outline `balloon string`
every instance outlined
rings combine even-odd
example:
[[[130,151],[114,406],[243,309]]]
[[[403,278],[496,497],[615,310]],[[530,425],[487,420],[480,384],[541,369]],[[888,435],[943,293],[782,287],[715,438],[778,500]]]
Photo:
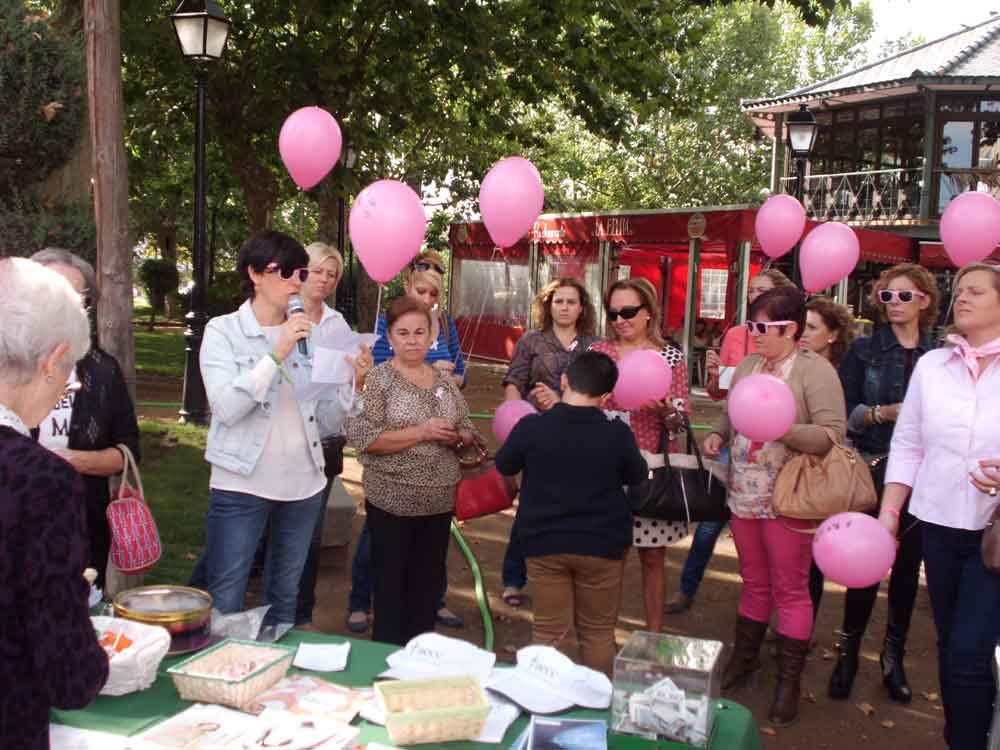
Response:
[[[298,215],[298,231],[300,239],[300,242],[305,242],[304,231],[304,191],[299,188]]]
[[[375,322],[373,330],[373,333],[377,333],[378,327],[378,317],[380,313],[381,301],[383,289],[383,285],[379,283],[377,297]]]

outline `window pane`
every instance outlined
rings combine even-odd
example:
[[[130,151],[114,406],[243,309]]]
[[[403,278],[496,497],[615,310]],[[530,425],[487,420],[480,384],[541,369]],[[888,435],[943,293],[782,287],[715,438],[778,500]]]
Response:
[[[854,122],[856,112],[852,109],[846,109],[842,110],[835,111],[835,120],[837,123]]]
[[[699,311],[699,317],[703,318],[724,319],[726,310],[726,292],[728,276],[728,271],[724,269],[701,269],[701,291]]]
[[[1000,100],[989,99],[991,100],[984,100],[980,102],[980,112],[993,112],[995,113],[1000,112]]]
[[[980,128],[979,151],[978,166],[982,169],[996,169],[998,165],[998,156],[1000,156],[1000,122],[994,121],[980,121]]]
[[[961,122],[953,121],[944,123],[942,130],[942,137],[939,158],[939,165],[943,168],[968,168],[972,167],[973,133],[974,122]]]
[[[977,98],[965,96],[966,97],[943,97],[939,99],[938,110],[942,112],[975,112],[977,107],[978,102]]]
[[[840,170],[845,172],[854,171],[857,158],[854,140],[855,132],[853,128],[842,128],[835,131],[834,136],[835,140],[834,147],[834,152],[839,164]]]
[[[886,119],[905,116],[905,102],[897,102],[884,105],[884,118]]]
[[[453,308],[454,318],[469,318],[480,323],[527,327],[530,304],[529,283],[529,270],[527,264],[509,263],[501,258],[491,261],[484,260],[460,259],[457,271],[460,278],[459,293]]]
[[[858,131],[859,159],[857,164],[856,171],[870,171],[877,168],[877,151],[879,139],[879,133],[878,128],[865,128]]]
[[[832,116],[832,112],[828,111],[824,111],[815,113],[817,124],[827,126],[832,124],[833,120]]]
[[[876,106],[872,107],[866,107],[861,110],[861,120],[864,121],[880,120],[880,107]]]

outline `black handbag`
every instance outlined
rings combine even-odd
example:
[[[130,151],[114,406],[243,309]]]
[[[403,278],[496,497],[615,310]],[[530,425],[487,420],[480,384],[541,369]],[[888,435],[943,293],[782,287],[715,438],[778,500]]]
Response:
[[[343,450],[346,444],[346,437],[339,435],[329,437],[321,441],[321,447],[323,452],[325,464],[324,473],[328,480],[332,480],[343,472]]]
[[[672,464],[666,429],[661,432],[660,449],[664,457],[664,466],[650,470],[649,478],[638,485],[627,487],[626,493],[633,516],[669,521],[698,522],[704,521],[721,522],[729,521],[730,513],[727,503],[727,490],[724,483],[705,468],[699,447],[691,432],[689,419],[684,414],[684,425],[689,437],[689,447],[693,449],[693,461],[684,459],[686,454],[674,454]]]

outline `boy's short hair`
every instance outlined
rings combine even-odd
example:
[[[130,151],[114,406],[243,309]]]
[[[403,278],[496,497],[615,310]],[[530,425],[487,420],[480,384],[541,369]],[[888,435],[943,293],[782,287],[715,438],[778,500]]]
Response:
[[[608,355],[598,352],[588,351],[578,355],[567,368],[565,372],[569,386],[572,390],[583,395],[593,397],[599,397],[611,392],[615,387],[618,377],[618,369],[614,361]]]

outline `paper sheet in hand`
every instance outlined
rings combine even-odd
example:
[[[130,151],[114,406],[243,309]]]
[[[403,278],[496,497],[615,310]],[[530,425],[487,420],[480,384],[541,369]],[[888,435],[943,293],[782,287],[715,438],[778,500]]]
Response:
[[[721,367],[719,377],[719,390],[728,390],[730,389],[735,371],[736,367]]]
[[[329,327],[321,325],[315,328],[312,336],[313,352],[313,362],[311,382],[296,387],[296,395],[299,400],[316,400],[336,397],[337,386],[351,383],[354,375],[352,366],[346,357],[358,357],[362,345],[370,347],[380,338],[375,334],[359,334],[343,326]]]
[[[297,667],[308,670],[326,672],[343,671],[346,667],[351,647],[350,643],[328,645],[320,644],[301,643],[298,647],[293,663]]]

